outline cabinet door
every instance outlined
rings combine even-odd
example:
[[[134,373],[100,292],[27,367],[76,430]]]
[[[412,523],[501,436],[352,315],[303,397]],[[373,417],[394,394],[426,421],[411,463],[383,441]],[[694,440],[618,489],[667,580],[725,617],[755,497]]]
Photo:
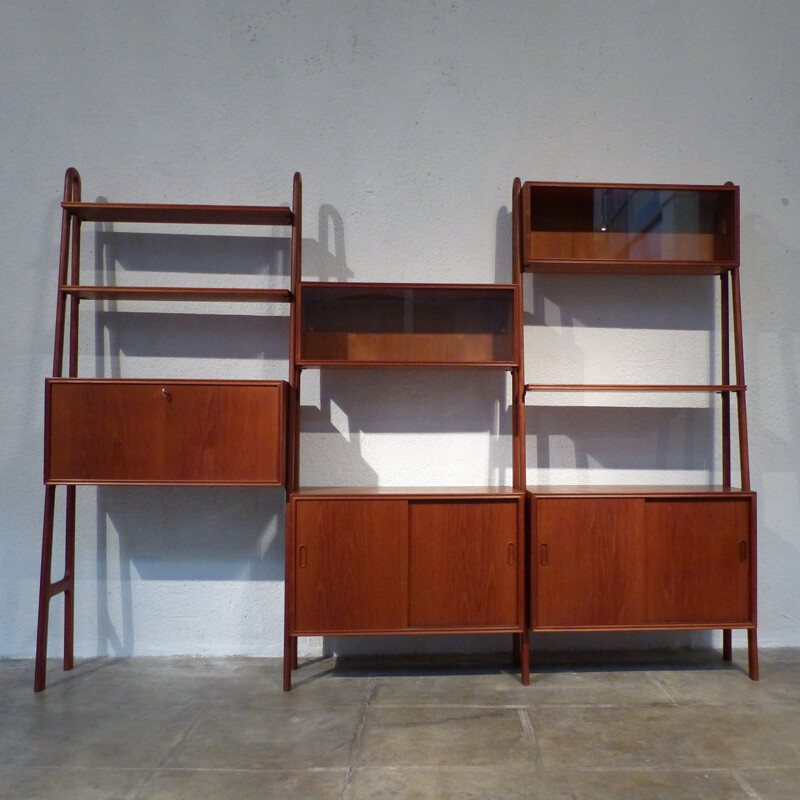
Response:
[[[284,382],[225,383],[88,380],[48,381],[47,398],[46,482],[59,483],[181,483],[281,485],[283,478],[285,430],[284,419]]]
[[[281,484],[283,480],[285,429],[283,421],[283,385],[218,385],[212,384],[184,385],[179,383],[163,387],[167,397],[166,437],[164,471],[167,480],[239,483]]]
[[[562,628],[607,627],[631,625],[643,622],[643,500],[628,498],[538,498],[534,501],[535,529],[532,557],[532,628]]]
[[[743,498],[732,500],[650,500],[646,501],[647,555],[647,594],[648,620],[653,623],[686,623],[690,624],[725,623],[743,623],[751,621],[750,600],[750,499]]]
[[[407,627],[408,543],[407,501],[402,500],[304,500],[295,502],[295,633],[336,633],[398,630]]]
[[[518,504],[513,501],[454,501],[450,502],[415,502],[411,504],[410,585],[409,620],[412,627],[462,628],[467,627],[511,627],[521,624],[518,600],[520,541],[518,530]]]

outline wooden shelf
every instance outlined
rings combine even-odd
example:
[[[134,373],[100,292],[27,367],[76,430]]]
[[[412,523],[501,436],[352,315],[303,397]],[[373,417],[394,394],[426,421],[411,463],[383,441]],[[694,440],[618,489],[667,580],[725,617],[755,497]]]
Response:
[[[153,204],[64,202],[62,206],[67,213],[83,221],[96,222],[113,222],[171,224],[237,225],[291,226],[294,221],[294,214],[289,207],[205,205]]]
[[[729,393],[746,392],[746,386],[742,385],[718,384],[582,384],[525,384],[525,392],[579,392],[583,391],[596,392],[666,392],[687,393],[696,392]]]
[[[738,187],[628,184],[561,184],[529,182],[522,185],[522,268],[525,272],[712,275],[736,269],[738,263]]]
[[[515,311],[515,286],[481,285],[302,283],[300,287],[300,330],[297,363],[304,366],[442,366],[513,368],[516,364]]]
[[[191,287],[139,287],[71,285],[64,285],[59,288],[63,293],[84,300],[133,300],[156,301],[251,302],[290,303],[293,299],[292,291],[279,289],[237,288]]]
[[[365,498],[374,497],[476,499],[514,498],[524,496],[525,492],[508,487],[489,486],[423,487],[401,487],[343,486],[341,487],[300,487],[294,494],[298,496],[336,498]]]
[[[610,485],[527,485],[528,494],[540,496],[579,497],[603,496],[626,497],[681,497],[685,496],[702,497],[720,497],[753,496],[754,492],[734,487],[728,487],[716,484],[660,485],[635,485],[614,484]]]

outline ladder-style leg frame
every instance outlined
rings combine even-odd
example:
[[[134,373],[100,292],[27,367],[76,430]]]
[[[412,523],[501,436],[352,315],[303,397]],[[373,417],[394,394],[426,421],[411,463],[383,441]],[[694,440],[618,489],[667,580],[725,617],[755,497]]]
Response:
[[[56,504],[56,485],[48,484],[45,490],[44,512],[34,689],[37,693],[45,689],[50,602],[54,596],[64,593],[64,647],[63,666],[66,671],[72,669],[74,661],[74,585],[76,517],[76,486],[66,486],[65,531],[65,566],[63,578],[52,581],[52,565]],[[80,219],[69,214],[65,208],[62,213],[62,225],[58,277],[57,306],[52,377],[61,377],[63,373],[63,360],[66,335],[67,295],[65,288],[69,283],[78,284],[80,271]],[[78,298],[73,296],[70,302],[69,325],[69,377],[77,377],[78,357]],[[81,180],[78,171],[71,167],[65,173],[64,202],[78,202],[81,198]],[[49,422],[45,420],[45,441],[49,436]]]
[[[74,663],[74,579],[75,557],[75,502],[76,486],[67,486],[65,553],[65,565],[63,577],[56,581],[52,581],[52,560],[54,537],[56,486],[46,486],[42,548],[34,687],[35,692],[41,692],[46,686],[47,651],[48,639],[50,602],[54,596],[64,593],[64,642],[63,665],[64,670],[72,670]]]

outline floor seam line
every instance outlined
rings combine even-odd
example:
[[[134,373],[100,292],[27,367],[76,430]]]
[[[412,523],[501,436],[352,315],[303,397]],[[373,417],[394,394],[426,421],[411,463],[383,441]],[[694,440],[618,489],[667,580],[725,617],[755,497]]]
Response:
[[[341,795],[341,800],[350,800],[353,796],[353,790],[352,781],[355,770],[355,759],[366,723],[367,716],[374,700],[376,678],[370,677],[363,709],[351,746],[347,772],[344,783]]]
[[[734,780],[751,800],[762,800],[761,796],[736,769],[732,773]]]

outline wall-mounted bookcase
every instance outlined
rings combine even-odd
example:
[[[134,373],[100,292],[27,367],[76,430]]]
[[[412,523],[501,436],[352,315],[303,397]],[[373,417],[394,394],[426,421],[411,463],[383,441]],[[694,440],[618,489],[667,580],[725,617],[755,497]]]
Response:
[[[523,291],[524,274],[567,273],[579,281],[582,275],[699,275],[719,280],[719,367],[709,381],[690,385],[665,382],[658,384],[556,384],[522,380],[528,401],[540,392],[596,392],[703,393],[719,398],[721,423],[718,485],[664,486],[589,485],[585,486],[532,485],[527,487],[528,522],[531,548],[529,605],[532,632],[672,629],[722,629],[724,658],[731,659],[731,629],[747,629],[750,677],[758,679],[756,632],[756,495],[750,488],[739,270],[739,188],[731,184],[720,186],[524,183],[514,182],[515,271]],[[739,485],[732,481],[732,445],[738,443]],[[736,432],[732,433],[732,397],[735,401]]]

